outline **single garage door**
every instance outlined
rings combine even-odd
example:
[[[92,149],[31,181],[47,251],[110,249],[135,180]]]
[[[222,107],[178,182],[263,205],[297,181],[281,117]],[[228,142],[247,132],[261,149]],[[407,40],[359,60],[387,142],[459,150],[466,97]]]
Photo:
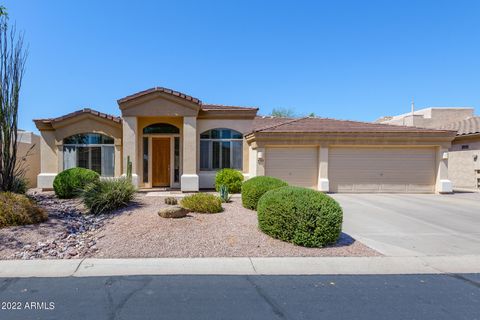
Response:
[[[350,192],[367,193],[371,192],[388,193],[434,193],[435,177],[435,155],[434,148],[351,148],[331,147],[329,151],[329,179],[331,192]]]
[[[318,147],[300,147],[290,146],[292,147],[272,148],[266,148],[265,161],[265,175],[282,179],[292,185],[310,188],[317,188],[318,167]]]

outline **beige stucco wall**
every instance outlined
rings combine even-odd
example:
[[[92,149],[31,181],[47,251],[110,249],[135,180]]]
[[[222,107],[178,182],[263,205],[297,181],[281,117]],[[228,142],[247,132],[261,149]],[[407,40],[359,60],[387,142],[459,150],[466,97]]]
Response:
[[[480,174],[476,173],[480,168],[480,150],[465,150],[463,151],[450,151],[448,157],[448,175],[453,184],[454,188],[467,189],[478,189],[477,178],[480,178]]]
[[[22,131],[18,133],[17,158],[17,165],[19,169],[24,170],[25,178],[27,179],[29,188],[35,188],[37,185],[37,177],[40,172],[40,136],[36,135],[31,132]]]

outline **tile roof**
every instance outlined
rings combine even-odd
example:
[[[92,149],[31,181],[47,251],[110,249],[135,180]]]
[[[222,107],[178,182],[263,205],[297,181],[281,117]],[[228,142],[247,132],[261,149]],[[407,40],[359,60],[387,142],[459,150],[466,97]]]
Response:
[[[38,119],[32,120],[35,122],[49,123],[56,122],[68,119],[85,113],[94,115],[104,119],[111,120],[120,124],[123,120],[119,117],[99,112],[95,110],[88,108],[84,108],[84,109],[73,112],[60,117],[54,118]]]
[[[223,111],[236,110],[253,110],[251,111],[258,110],[258,108],[256,107],[236,106],[225,105],[215,104],[202,104],[201,108],[206,111],[215,110]]]
[[[457,136],[475,134],[480,133],[480,117],[472,117],[467,119],[448,124],[441,127],[441,129],[449,130],[453,130],[457,131]]]
[[[141,91],[136,93],[125,97],[118,100],[116,101],[120,104],[140,97],[146,95],[156,92],[160,92],[169,94],[176,97],[189,101],[196,104],[200,105],[203,103],[199,99],[174,90],[162,87],[156,87]]]
[[[253,132],[286,133],[292,133],[341,132],[383,132],[388,133],[393,132],[399,132],[438,133],[443,131],[441,130],[420,128],[416,127],[363,122],[344,120],[339,120],[327,118],[308,117],[291,119],[285,118],[266,118],[256,117],[254,124],[254,128]],[[448,132],[448,130],[443,130],[444,132]]]

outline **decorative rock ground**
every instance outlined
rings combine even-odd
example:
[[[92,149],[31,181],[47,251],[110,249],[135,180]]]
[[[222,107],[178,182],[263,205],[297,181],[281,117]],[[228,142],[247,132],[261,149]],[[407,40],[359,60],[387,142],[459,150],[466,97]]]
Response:
[[[168,206],[170,207],[165,207],[160,209],[158,213],[158,215],[164,218],[181,218],[186,216],[188,212],[188,210],[182,207],[178,206]]]
[[[96,246],[96,231],[104,225],[105,220],[110,217],[107,215],[93,215],[85,214],[80,210],[78,200],[64,200],[56,198],[52,193],[36,193],[30,195],[36,200],[39,205],[47,210],[49,214],[49,219],[46,223],[52,223],[59,224],[63,226],[64,231],[39,242],[26,244],[23,246],[23,250],[15,252],[13,259],[37,259],[41,258],[54,259],[63,259],[80,258],[92,255],[98,250]]]

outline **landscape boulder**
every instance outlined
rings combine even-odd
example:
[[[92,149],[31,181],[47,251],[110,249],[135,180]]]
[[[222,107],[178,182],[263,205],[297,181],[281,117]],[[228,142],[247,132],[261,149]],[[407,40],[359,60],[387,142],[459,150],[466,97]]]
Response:
[[[170,206],[162,208],[161,208],[158,213],[160,217],[167,218],[181,218],[186,216],[188,212],[188,210],[180,206]]]

